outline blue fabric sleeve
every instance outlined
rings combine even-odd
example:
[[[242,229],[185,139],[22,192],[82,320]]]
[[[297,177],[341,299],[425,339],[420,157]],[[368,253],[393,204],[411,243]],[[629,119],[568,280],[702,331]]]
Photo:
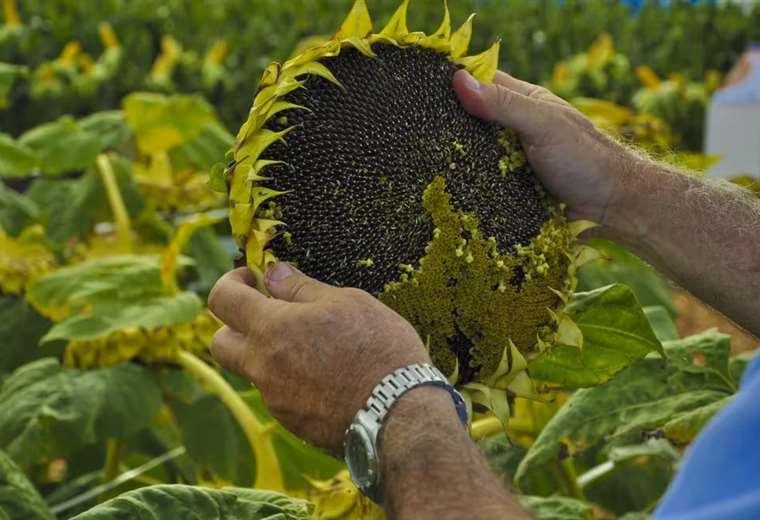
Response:
[[[739,391],[734,399],[712,420],[688,449],[680,469],[653,516],[653,520],[760,520],[760,356],[755,356],[745,371]]]

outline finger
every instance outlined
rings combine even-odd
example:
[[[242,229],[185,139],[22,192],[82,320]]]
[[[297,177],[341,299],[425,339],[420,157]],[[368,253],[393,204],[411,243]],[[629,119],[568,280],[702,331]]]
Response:
[[[338,290],[336,288],[318,281],[305,275],[286,262],[278,262],[268,270],[265,277],[265,281],[267,288],[272,296],[281,300],[292,302],[299,302],[304,303],[313,302],[326,297]]]
[[[214,335],[210,349],[212,355],[217,362],[223,367],[238,374],[245,375],[245,371],[246,361],[250,353],[245,337],[242,333],[238,332],[227,326],[224,326]]]
[[[464,108],[473,115],[511,129],[525,137],[540,139],[545,133],[547,128],[551,128],[554,113],[558,108],[541,100],[529,97],[501,85],[480,83],[466,71],[460,70],[454,76],[454,88]]]
[[[552,103],[556,103],[565,106],[570,106],[568,102],[551,92],[545,88],[516,78],[503,71],[497,71],[494,77],[494,83],[498,85],[502,86],[526,96]]]
[[[270,310],[271,301],[252,286],[254,282],[253,277],[248,268],[242,267],[227,273],[217,281],[210,293],[208,299],[208,305],[211,311],[228,326],[242,333],[250,332],[254,327],[256,322]]]

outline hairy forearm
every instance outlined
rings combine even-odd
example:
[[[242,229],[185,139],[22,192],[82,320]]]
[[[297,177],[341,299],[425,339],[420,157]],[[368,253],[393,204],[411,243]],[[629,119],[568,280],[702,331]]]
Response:
[[[487,463],[459,421],[449,395],[440,388],[420,387],[403,396],[391,412],[382,433],[381,444],[382,473],[384,477],[385,507],[391,519],[490,519],[494,518],[515,519],[530,518],[507,492],[502,483],[489,468]]]
[[[760,314],[756,303],[760,300],[760,201],[746,191],[722,181],[706,181],[681,173],[677,169],[641,159],[634,163],[622,178],[618,193],[622,194],[613,204],[607,218],[608,237],[623,242],[665,275],[754,334],[760,336]]]

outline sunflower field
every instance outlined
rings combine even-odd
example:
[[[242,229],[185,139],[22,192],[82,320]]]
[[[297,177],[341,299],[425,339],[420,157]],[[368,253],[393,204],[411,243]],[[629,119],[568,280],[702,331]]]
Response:
[[[2,0],[0,43],[0,519],[127,518],[382,519],[384,512],[356,491],[343,462],[307,444],[278,424],[251,383],[218,367],[207,349],[221,322],[206,308],[210,288],[237,263],[259,271],[309,232],[296,224],[295,204],[290,186],[265,187],[264,166],[286,182],[288,169],[276,163],[296,161],[279,141],[309,144],[290,124],[309,124],[293,93],[307,81],[348,84],[353,74],[328,61],[341,53],[361,58],[391,39],[398,54],[416,45],[450,53],[452,63],[484,75],[498,68],[556,91],[607,132],[698,175],[721,158],[702,154],[705,114],[711,96],[749,43],[760,40],[760,5],[652,0],[637,8],[606,0],[467,0],[431,1],[367,0],[378,40],[356,39],[349,27],[365,24],[363,1],[343,0]],[[482,336],[496,339],[498,351],[471,346],[494,377],[479,379],[446,350],[431,351],[436,365],[455,372],[474,412],[469,432],[507,485],[539,519],[646,519],[675,473],[683,452],[711,417],[731,400],[757,342],[666,281],[633,254],[612,242],[573,243],[584,223],[568,223],[529,189],[543,216],[515,257],[498,249],[496,239],[478,238],[478,222],[448,206],[452,176],[437,176],[416,192],[438,226],[422,260],[490,274],[486,286],[512,315],[526,305],[516,294],[534,292],[553,317],[537,336],[537,324],[504,338],[498,323],[483,324]],[[404,264],[395,281],[368,274],[382,252],[335,267],[324,250],[310,268],[324,279],[361,286],[404,315],[427,337],[444,344],[461,324],[414,322],[414,316],[442,314],[433,280]],[[469,142],[463,137],[445,161],[452,171],[474,167],[462,151]],[[493,162],[502,173],[525,170],[524,156],[507,154]],[[474,282],[451,305],[479,299],[481,287]],[[468,233],[469,241],[449,245],[446,224]],[[458,249],[448,264],[434,255],[441,243]],[[491,264],[521,275],[519,292]],[[505,150],[515,142],[507,132],[492,136]],[[290,220],[288,231],[274,233],[280,219]],[[359,23],[343,23],[349,11]],[[277,93],[265,101],[257,92]]]

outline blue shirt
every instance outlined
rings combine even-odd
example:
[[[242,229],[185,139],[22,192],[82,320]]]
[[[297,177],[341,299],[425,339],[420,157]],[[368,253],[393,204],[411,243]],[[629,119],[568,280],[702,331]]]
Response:
[[[705,428],[690,447],[677,474],[653,516],[653,520],[760,520],[760,356],[755,356],[745,371],[738,394]]]

